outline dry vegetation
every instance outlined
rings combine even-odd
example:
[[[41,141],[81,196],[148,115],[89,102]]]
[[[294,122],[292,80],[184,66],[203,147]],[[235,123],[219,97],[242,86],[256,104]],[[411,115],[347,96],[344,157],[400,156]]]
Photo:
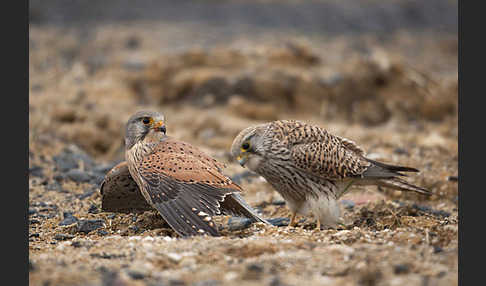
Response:
[[[239,41],[208,48],[194,48],[171,52],[163,51],[144,25],[127,27],[100,26],[87,41],[74,30],[31,26],[30,31],[29,70],[29,276],[31,285],[387,285],[457,285],[458,225],[457,37],[399,34],[385,43],[379,43],[371,37],[306,39],[295,37],[270,41]],[[430,197],[373,188],[356,188],[342,199],[345,224],[341,229],[315,231],[313,218],[303,218],[299,227],[271,227],[255,224],[247,228],[230,230],[227,217],[217,217],[223,236],[219,238],[198,237],[180,240],[155,212],[116,214],[100,211],[99,183],[108,169],[123,158],[124,123],[132,113],[141,109],[160,110],[168,116],[168,134],[198,146],[229,166],[225,172],[231,176],[245,175],[245,171],[229,157],[229,148],[235,135],[247,125],[277,119],[299,119],[317,124],[336,134],[356,140],[373,159],[417,167],[422,172],[409,178],[410,182],[429,188],[435,194]],[[267,183],[255,176],[241,179],[245,199],[269,218],[283,218],[289,215],[280,198]],[[357,42],[365,44],[367,52],[357,52],[352,46]]]

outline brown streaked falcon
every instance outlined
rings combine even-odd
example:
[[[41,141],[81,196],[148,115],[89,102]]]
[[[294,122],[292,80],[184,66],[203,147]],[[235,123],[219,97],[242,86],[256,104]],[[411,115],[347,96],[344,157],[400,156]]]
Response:
[[[297,213],[304,215],[313,214],[317,221],[317,229],[322,225],[326,227],[336,227],[340,221],[340,209],[337,201],[349,188],[353,184],[358,185],[377,185],[405,191],[413,191],[421,194],[430,195],[429,190],[410,184],[399,177],[406,175],[399,172],[419,172],[413,168],[386,164],[366,158],[364,151],[352,141],[329,133],[325,129],[298,121],[290,120],[280,120],[246,128],[235,137],[231,149],[231,153],[241,164],[265,178],[272,187],[283,196],[291,212],[290,226],[296,226],[295,218]]]
[[[212,216],[220,214],[229,214],[242,215],[250,218],[254,221],[269,223],[258,215],[243,199],[238,193],[243,190],[221,171],[225,166],[188,143],[177,140],[166,135],[166,129],[163,115],[157,112],[141,111],[131,116],[126,125],[125,146],[126,150],[125,155],[126,162],[121,163],[113,168],[107,175],[101,187],[101,193],[123,201],[121,193],[113,196],[116,192],[121,190],[124,195],[133,193],[136,186],[149,205],[157,210],[168,224],[181,236],[204,234],[215,236],[219,235],[216,225],[212,220]],[[145,210],[148,206],[140,202],[130,202],[127,206],[117,207],[117,201],[104,201],[105,207],[119,211],[136,209]],[[132,198],[138,197],[134,194]]]

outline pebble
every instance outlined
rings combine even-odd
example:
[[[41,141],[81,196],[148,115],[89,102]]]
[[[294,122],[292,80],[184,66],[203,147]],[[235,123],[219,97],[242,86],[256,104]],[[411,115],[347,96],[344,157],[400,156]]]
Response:
[[[57,225],[62,226],[64,226],[73,224],[79,221],[78,220],[71,212],[64,212],[63,215],[64,219]]]
[[[237,217],[231,217],[228,221],[228,228],[230,231],[241,230],[248,228],[251,224],[251,220],[249,218]]]
[[[254,280],[259,280],[261,277],[263,273],[264,269],[262,265],[253,263],[248,265],[247,264],[245,276],[244,274],[245,279]]]
[[[60,184],[56,181],[54,181],[54,182],[47,185],[46,188],[47,190],[52,191],[61,191],[62,188]]]
[[[88,213],[96,214],[99,213],[99,210],[97,206],[93,204],[92,204],[88,210]]]
[[[405,149],[399,147],[397,148],[396,148],[392,151],[396,154],[402,155],[406,155],[408,156],[410,155],[408,151]]]
[[[434,245],[433,248],[433,253],[436,254],[442,252],[443,250],[440,246]]]
[[[458,176],[449,176],[448,179],[448,181],[452,181],[457,182],[458,180]]]
[[[95,193],[95,190],[93,189],[91,189],[89,190],[84,193],[80,195],[78,195],[78,199],[82,200],[86,198],[91,196],[91,195]]]
[[[78,221],[78,226],[77,228],[78,232],[88,233],[99,228],[105,227],[104,226],[105,221],[102,219],[95,219],[93,220],[82,220]]]
[[[55,241],[56,240],[58,240],[62,241],[74,238],[74,236],[69,234],[65,234],[59,233],[54,236]]]
[[[79,162],[82,161],[84,166],[86,170],[92,169],[95,164],[93,160],[83,151],[78,147],[74,145],[71,145],[66,148],[59,154],[53,157],[53,159],[59,171],[66,172],[73,169],[77,169],[79,166]]]
[[[171,279],[169,282],[169,286],[185,286],[186,284],[185,282],[181,280]]]
[[[39,166],[33,166],[29,168],[29,175],[35,176],[37,177],[41,177],[45,176],[43,174],[43,168]]]
[[[290,224],[290,219],[288,218],[282,217],[280,218],[275,218],[267,219],[267,221],[271,223],[273,225],[279,227],[284,226],[288,226],[289,222]]]
[[[207,280],[205,281],[199,281],[192,284],[190,285],[193,286],[217,286],[221,285],[221,282],[216,280]]]
[[[412,206],[412,208],[417,209],[417,210],[432,214],[433,215],[444,217],[449,217],[450,215],[450,213],[446,211],[440,210],[434,210],[431,208],[427,206],[418,205],[414,203]]]
[[[128,276],[135,280],[140,280],[145,278],[145,274],[141,272],[136,270],[130,270],[132,269],[128,270],[126,271],[128,272],[126,272]]]
[[[341,204],[343,204],[346,209],[351,210],[355,207],[355,202],[354,202],[350,200],[340,200]]]
[[[409,272],[410,270],[410,266],[406,264],[399,264],[394,266],[394,273],[397,274],[405,274]]]
[[[87,173],[87,172],[76,169],[71,169],[73,170],[69,170],[66,174],[67,178],[71,179],[73,181],[81,183],[85,182],[89,182],[93,178],[91,174]]]
[[[97,231],[98,235],[103,236],[110,234],[106,231],[101,229],[102,230],[99,230]]]
[[[286,204],[285,200],[281,199],[282,200],[276,200],[272,201],[272,205],[277,205],[279,206],[284,205]]]

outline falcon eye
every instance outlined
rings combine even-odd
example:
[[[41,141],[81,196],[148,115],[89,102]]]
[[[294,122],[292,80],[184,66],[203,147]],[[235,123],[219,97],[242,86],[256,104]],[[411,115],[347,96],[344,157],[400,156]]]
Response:
[[[151,123],[152,119],[149,117],[144,117],[143,119],[142,117],[142,122],[146,125],[150,123]]]
[[[249,142],[246,142],[242,144],[242,150],[247,151],[250,147],[250,146]]]

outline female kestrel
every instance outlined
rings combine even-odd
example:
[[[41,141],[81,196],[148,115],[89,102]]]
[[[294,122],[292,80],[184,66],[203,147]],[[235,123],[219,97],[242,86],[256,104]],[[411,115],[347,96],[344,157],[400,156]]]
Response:
[[[231,153],[241,164],[265,178],[272,187],[283,196],[291,212],[290,226],[295,226],[295,217],[297,213],[304,215],[312,213],[317,220],[317,229],[322,224],[326,227],[336,227],[340,220],[340,209],[337,201],[348,189],[352,184],[367,185],[379,185],[405,191],[412,191],[428,195],[429,191],[423,188],[415,186],[399,178],[399,176],[407,176],[399,172],[419,172],[415,168],[389,165],[366,158],[363,150],[352,141],[329,133],[320,127],[293,120],[282,120],[249,127],[240,132],[234,140],[231,149]]]
[[[148,111],[140,111],[133,115],[126,124],[125,144],[126,150],[125,155],[128,171],[148,204],[157,210],[168,224],[181,236],[187,236],[200,234],[219,235],[211,216],[223,213],[228,214],[244,215],[255,221],[259,221],[270,224],[251,209],[238,194],[242,189],[221,172],[225,166],[189,144],[172,138],[166,135],[166,128],[164,124],[164,116],[160,113]],[[121,184],[133,189],[133,183],[127,178],[126,167],[122,163],[110,171],[102,186],[102,193],[107,183],[118,188]],[[144,208],[140,203],[137,207]]]

